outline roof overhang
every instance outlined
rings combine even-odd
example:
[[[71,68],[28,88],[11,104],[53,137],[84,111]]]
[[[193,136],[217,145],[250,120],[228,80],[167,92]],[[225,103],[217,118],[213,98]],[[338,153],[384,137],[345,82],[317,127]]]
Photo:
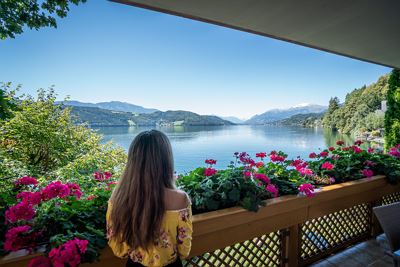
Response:
[[[111,0],[117,2],[170,14],[214,24],[273,38],[329,52],[390,67],[400,68],[400,1],[395,0],[265,0]]]

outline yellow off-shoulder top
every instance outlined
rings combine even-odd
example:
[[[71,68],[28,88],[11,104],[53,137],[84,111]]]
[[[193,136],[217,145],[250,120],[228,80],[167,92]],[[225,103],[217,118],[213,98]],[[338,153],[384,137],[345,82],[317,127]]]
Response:
[[[175,261],[179,257],[182,259],[186,258],[189,254],[191,247],[192,234],[193,230],[191,204],[186,208],[179,210],[166,210],[162,223],[159,237],[147,251],[141,248],[132,249],[124,243],[121,247],[117,246],[112,233],[110,225],[110,216],[112,205],[109,200],[106,217],[107,223],[107,233],[108,243],[115,256],[122,258],[130,257],[132,261],[137,262],[145,266],[165,266]]]

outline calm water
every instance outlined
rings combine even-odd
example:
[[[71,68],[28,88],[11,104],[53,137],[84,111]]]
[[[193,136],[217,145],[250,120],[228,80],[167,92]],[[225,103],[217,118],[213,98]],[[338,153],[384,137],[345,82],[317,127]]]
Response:
[[[340,139],[348,143],[353,142],[351,136],[345,136],[322,129],[301,128],[293,127],[255,126],[241,125],[239,126],[219,126],[185,127],[157,128],[167,134],[172,144],[175,159],[175,169],[179,173],[191,170],[198,166],[204,166],[204,160],[208,158],[212,158],[217,160],[217,168],[225,168],[233,158],[233,153],[245,151],[253,156],[258,152],[269,152],[272,150],[281,150],[288,154],[290,159],[299,156],[307,158],[310,152],[325,148],[335,144],[336,141]],[[105,127],[103,128],[98,128],[99,133],[104,134],[104,141],[112,141],[127,150],[133,138],[140,132],[152,128],[124,127]]]

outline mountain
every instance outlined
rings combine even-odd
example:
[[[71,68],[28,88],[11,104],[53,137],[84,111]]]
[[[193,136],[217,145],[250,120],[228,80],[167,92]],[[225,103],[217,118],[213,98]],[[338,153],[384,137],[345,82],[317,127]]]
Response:
[[[301,114],[318,113],[325,112],[328,107],[320,105],[312,104],[302,104],[286,109],[273,109],[266,112],[262,114],[254,116],[245,122],[247,124],[267,124],[272,122],[281,120],[289,118],[294,115]]]
[[[245,122],[246,121],[237,117],[231,116],[222,117],[224,116],[219,116],[221,119],[229,121],[236,124],[241,124]]]
[[[269,123],[269,124],[273,125],[282,126],[286,126],[307,127],[312,127],[321,126],[322,122],[322,119],[324,115],[324,112],[320,113],[317,113],[299,114],[294,115],[289,118],[284,119],[277,121]]]
[[[129,112],[113,111],[96,107],[71,106],[71,113],[77,123],[86,123],[92,126],[172,126],[206,126],[233,125],[233,123],[215,116],[201,115],[192,112],[184,111],[168,111],[164,112],[158,111],[151,113],[134,114]]]
[[[124,102],[116,101],[103,102],[95,103],[88,103],[72,100],[70,101],[63,101],[62,103],[65,105],[69,106],[86,107],[95,107],[114,111],[118,111],[136,113],[151,113],[159,110],[155,109],[145,108],[144,107]],[[57,104],[61,103],[62,102],[57,102]]]

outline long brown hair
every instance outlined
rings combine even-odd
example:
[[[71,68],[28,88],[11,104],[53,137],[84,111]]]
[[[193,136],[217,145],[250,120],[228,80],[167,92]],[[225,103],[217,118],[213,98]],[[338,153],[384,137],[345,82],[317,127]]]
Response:
[[[165,134],[157,130],[143,131],[135,137],[130,146],[128,154],[128,161],[123,174],[118,183],[111,198],[112,208],[110,217],[113,236],[118,242],[116,243],[124,242],[134,249],[138,247],[146,249],[155,241],[159,233],[163,217],[166,209],[164,201],[165,188],[174,188],[173,169],[174,171],[172,149],[169,140]]]

